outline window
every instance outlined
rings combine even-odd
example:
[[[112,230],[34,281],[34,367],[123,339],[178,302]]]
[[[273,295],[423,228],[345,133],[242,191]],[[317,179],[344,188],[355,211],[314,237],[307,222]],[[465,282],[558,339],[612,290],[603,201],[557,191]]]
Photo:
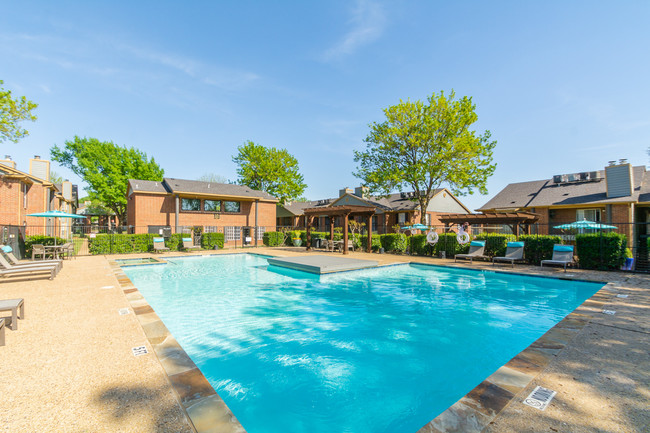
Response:
[[[263,236],[266,230],[266,227],[259,227],[259,225],[256,229],[257,240],[263,240]]]
[[[237,226],[227,226],[229,227],[225,227],[225,240],[226,242],[240,240],[241,238],[241,227]]]
[[[576,213],[576,221],[580,221],[584,220],[597,222],[601,222],[601,209],[579,209]]]
[[[28,190],[29,188],[27,184],[23,184],[23,205],[26,210],[28,206]]]
[[[374,231],[372,232],[377,231],[377,223],[378,219],[376,215],[372,217],[372,225],[371,230]]]
[[[221,210],[221,203],[220,201],[212,200],[205,200],[204,203],[204,211],[207,212],[220,212]]]
[[[240,202],[228,201],[224,201],[224,210],[225,212],[234,213],[239,213],[240,211]]]
[[[399,213],[398,214],[398,224],[404,224],[406,221],[406,213],[402,212],[401,212]]]
[[[201,203],[200,199],[190,199],[185,198],[181,199],[181,210],[186,211],[200,211],[201,209],[200,205]]]

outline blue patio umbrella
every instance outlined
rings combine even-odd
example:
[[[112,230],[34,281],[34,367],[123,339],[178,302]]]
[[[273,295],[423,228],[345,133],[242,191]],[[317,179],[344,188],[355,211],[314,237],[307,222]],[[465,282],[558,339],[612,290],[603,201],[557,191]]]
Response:
[[[617,229],[617,227],[615,226],[603,224],[596,222],[585,220],[581,220],[583,221],[578,221],[566,224],[563,224],[558,226],[554,226],[554,228],[559,229],[589,229],[593,230],[612,229]]]
[[[86,217],[82,215],[72,214],[57,210],[51,210],[49,211],[37,213],[30,214],[26,215],[32,217],[55,218],[64,218],[83,219]],[[56,245],[57,236],[54,236],[55,244]]]
[[[399,228],[402,230],[409,230],[413,227],[409,226],[404,226]]]
[[[419,230],[427,230],[429,227],[425,225],[418,223],[419,224],[415,224],[410,228],[414,229]]]

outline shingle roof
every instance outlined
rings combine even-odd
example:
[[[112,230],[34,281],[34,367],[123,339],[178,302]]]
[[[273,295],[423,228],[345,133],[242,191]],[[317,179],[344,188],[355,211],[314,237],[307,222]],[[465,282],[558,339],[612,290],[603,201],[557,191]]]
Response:
[[[569,205],[601,204],[634,201],[638,201],[642,188],[645,194],[650,198],[650,188],[644,180],[647,176],[644,166],[633,167],[633,177],[634,185],[632,197],[607,198],[605,174],[604,170],[600,171],[601,181],[588,181],[556,184],[551,179],[509,184],[501,191],[478,210],[485,211],[496,209],[511,209]]]
[[[204,194],[228,196],[257,198],[263,200],[276,201],[278,200],[266,192],[255,190],[243,185],[227,184],[212,182],[208,182],[170,178],[164,178],[165,185],[172,193],[183,192],[188,192],[200,194]]]
[[[131,191],[138,192],[142,192],[165,193],[170,192],[164,187],[163,182],[155,181],[129,179],[129,186]]]

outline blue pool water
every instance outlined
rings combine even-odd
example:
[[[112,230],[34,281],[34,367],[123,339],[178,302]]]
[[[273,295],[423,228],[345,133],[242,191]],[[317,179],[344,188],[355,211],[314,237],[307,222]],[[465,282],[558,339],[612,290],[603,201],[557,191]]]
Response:
[[[262,256],[242,254],[207,257],[170,258],[167,265],[131,267],[124,270],[249,433],[323,432],[376,433],[414,432],[458,400],[601,288],[601,284],[419,265],[404,265],[321,276],[269,266]]]

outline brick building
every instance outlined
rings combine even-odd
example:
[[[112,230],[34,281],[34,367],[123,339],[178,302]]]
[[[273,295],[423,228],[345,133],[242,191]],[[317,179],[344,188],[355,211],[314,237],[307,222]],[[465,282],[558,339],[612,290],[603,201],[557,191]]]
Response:
[[[159,233],[162,228],[169,227],[175,232],[180,233],[184,229],[201,226],[205,232],[224,232],[226,242],[243,241],[249,236],[254,243],[254,228],[258,227],[256,240],[260,240],[264,231],[275,230],[277,199],[265,192],[250,189],[246,186],[169,178],[164,178],[162,182],[130,179],[127,196],[127,223],[134,233]]]
[[[43,234],[51,236],[55,235],[66,238],[70,235],[72,221],[68,219],[63,219],[32,217],[26,215],[53,210],[58,210],[75,214],[77,205],[77,186],[68,181],[58,184],[50,182],[50,162],[37,156],[30,160],[29,174],[17,169],[16,163],[7,155],[0,163],[0,226],[25,229],[24,235],[29,235]]]
[[[413,193],[396,193],[384,198],[379,198],[368,196],[364,187],[358,187],[353,190],[348,188],[340,189],[338,199],[327,199],[305,202],[296,202],[278,206],[277,219],[277,225],[304,228],[305,222],[304,209],[344,205],[371,207],[376,208],[376,214],[372,218],[372,231],[381,234],[390,233],[394,231],[392,227],[396,225],[404,226],[420,223],[420,216],[419,203],[413,200]],[[471,212],[454,196],[446,188],[440,188],[433,191],[426,215],[427,225],[440,226],[444,225],[438,220],[437,215],[451,213],[466,214]],[[317,221],[315,230],[322,231],[329,231],[329,217],[320,216]],[[342,226],[342,221],[335,221],[335,226]]]

